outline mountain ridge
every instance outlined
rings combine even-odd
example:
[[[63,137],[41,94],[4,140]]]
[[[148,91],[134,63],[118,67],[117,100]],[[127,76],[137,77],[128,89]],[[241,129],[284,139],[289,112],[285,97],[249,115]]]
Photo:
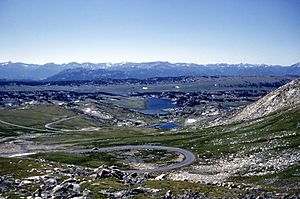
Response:
[[[31,80],[63,81],[74,80],[94,80],[107,78],[122,79],[130,78],[145,79],[155,77],[163,77],[194,76],[231,76],[238,75],[242,76],[271,75],[276,76],[293,75],[300,76],[300,64],[299,62],[289,66],[272,65],[262,64],[247,64],[249,63],[231,64],[226,63],[208,64],[182,63],[173,63],[162,61],[158,61],[154,62],[145,62],[137,63],[133,62],[111,63],[93,63],[87,62],[81,63],[73,62],[61,64],[49,63],[41,65],[37,64],[28,64],[20,62],[4,62],[0,63],[0,79],[13,80],[20,80],[24,79]]]

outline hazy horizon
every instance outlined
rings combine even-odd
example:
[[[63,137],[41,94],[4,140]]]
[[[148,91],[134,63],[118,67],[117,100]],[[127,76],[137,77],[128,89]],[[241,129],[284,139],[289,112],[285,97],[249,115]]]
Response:
[[[13,61],[10,60],[6,61],[0,61],[0,63],[10,63],[8,62],[14,63],[33,64],[38,65],[55,64],[59,65],[75,63],[80,64],[88,63],[95,64],[113,64],[132,63],[136,64],[145,63],[166,62],[172,64],[188,64],[207,65],[222,64],[235,65],[244,64],[257,65],[261,65],[280,66],[289,66],[300,63],[300,61],[287,65],[275,64],[257,63],[248,63],[244,62],[238,63],[228,63],[224,62],[208,63],[203,63],[185,62],[179,62],[161,61],[157,60],[157,61],[131,62],[132,61],[114,62],[93,62],[87,61],[79,62],[75,61],[63,62],[53,62],[53,61],[41,63],[26,62],[20,61]]]

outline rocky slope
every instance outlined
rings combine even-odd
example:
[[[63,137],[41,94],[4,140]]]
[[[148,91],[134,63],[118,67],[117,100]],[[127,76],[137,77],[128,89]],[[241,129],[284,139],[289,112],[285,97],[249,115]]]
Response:
[[[12,174],[0,175],[0,198],[17,198],[38,199],[47,198],[60,199],[65,198],[80,199],[103,198],[121,199],[134,198],[149,198],[172,199],[196,198],[203,199],[220,198],[220,193],[223,198],[244,198],[248,199],[257,198],[281,198],[292,199],[297,198],[296,194],[279,193],[273,192],[268,192],[260,187],[242,183],[238,184],[232,182],[215,184],[209,183],[200,185],[195,183],[194,186],[201,187],[198,191],[193,191],[188,183],[189,189],[181,190],[182,193],[165,189],[170,187],[161,187],[165,182],[165,174],[148,174],[126,173],[113,166],[109,166],[103,165],[96,169],[84,168],[73,165],[58,165],[55,163],[47,163],[42,159],[37,159],[36,162],[32,161],[35,165],[41,164],[42,168],[33,168],[25,172],[20,176]],[[23,166],[26,160],[17,160],[13,159],[9,161],[9,165],[17,166]],[[207,190],[215,190],[208,193]]]
[[[271,92],[256,102],[247,106],[239,113],[233,118],[233,121],[249,120],[259,118],[280,110],[286,109],[297,106],[300,106],[300,78],[295,80],[294,80],[287,84]]]

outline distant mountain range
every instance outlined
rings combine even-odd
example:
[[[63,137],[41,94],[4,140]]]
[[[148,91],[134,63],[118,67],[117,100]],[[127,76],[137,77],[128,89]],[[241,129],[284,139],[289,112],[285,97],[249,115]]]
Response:
[[[66,64],[62,64],[48,63],[43,65],[29,64],[19,62],[15,63],[11,62],[0,63],[0,79],[5,80],[29,80],[60,81],[87,80],[116,79],[127,79],[131,78],[136,79],[145,79],[155,77],[167,77],[190,76],[270,76],[283,76],[287,75],[300,76],[300,62],[290,66],[271,65],[259,64],[228,64],[224,63],[218,64],[210,64],[204,65],[189,63],[150,62],[140,63],[135,63],[129,62],[110,64],[112,63],[100,63],[96,64],[92,63],[79,63],[73,62]]]

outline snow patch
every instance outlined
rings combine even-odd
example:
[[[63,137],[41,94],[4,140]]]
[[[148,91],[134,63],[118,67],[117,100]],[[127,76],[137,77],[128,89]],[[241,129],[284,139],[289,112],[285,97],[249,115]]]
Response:
[[[185,123],[186,124],[192,124],[196,122],[198,120],[190,118],[186,120]]]

